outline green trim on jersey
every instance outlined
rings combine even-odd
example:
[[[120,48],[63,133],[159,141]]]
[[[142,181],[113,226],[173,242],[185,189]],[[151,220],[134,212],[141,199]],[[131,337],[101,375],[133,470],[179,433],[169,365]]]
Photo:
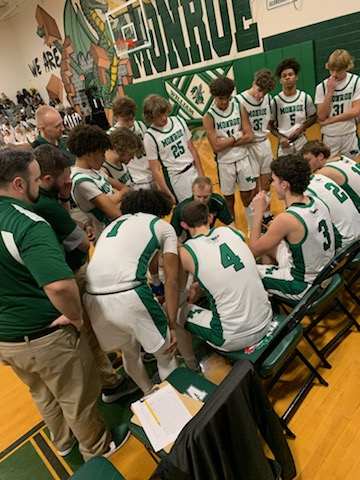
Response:
[[[301,296],[309,288],[310,284],[296,279],[288,280],[273,278],[269,275],[270,276],[265,276],[261,279],[266,290],[270,290],[271,292],[283,297],[288,297],[292,295],[297,296]],[[278,267],[271,267],[275,269],[278,269]]]
[[[190,246],[184,243],[184,247],[193,259],[195,269],[194,274],[201,287],[204,291],[208,300],[212,314],[212,318],[210,324],[213,335],[211,342],[220,347],[225,341],[223,337],[223,331],[219,314],[217,308],[216,303],[214,298],[203,283],[199,277],[199,267],[198,260],[194,252]],[[213,232],[210,230],[209,234],[205,236],[208,236]]]
[[[352,188],[349,183],[347,173],[340,168],[333,165],[324,164],[326,168],[332,168],[342,174],[345,178],[345,183],[341,185],[340,185],[345,191],[349,196],[355,205],[360,214],[360,197]]]
[[[245,97],[243,93],[238,94],[245,100],[245,102],[251,106],[256,107],[261,107],[264,102],[266,95],[266,93],[263,99],[260,103],[253,103]],[[240,106],[240,103],[238,99],[235,99],[238,101],[238,102]],[[270,103],[270,100],[269,101]]]
[[[163,338],[167,338],[166,337],[168,326],[167,319],[163,310],[158,302],[155,298],[149,286],[146,284],[138,287],[134,289],[135,293],[137,294],[147,311],[151,317],[156,327]]]
[[[233,233],[239,237],[245,242],[245,239],[241,232],[235,229],[236,228],[228,227]]]
[[[284,103],[291,104],[297,102],[300,97],[302,93],[302,91],[300,90],[297,91],[299,92],[297,96],[294,100],[290,101],[284,99],[281,95],[282,92],[281,92],[277,95]]]
[[[308,229],[302,217],[297,213],[292,211],[286,210],[286,213],[289,213],[302,223],[305,231],[305,235],[301,241],[295,244],[290,242],[286,240],[286,244],[287,243],[291,251],[293,259],[294,264],[291,270],[291,274],[293,275],[294,279],[304,283],[305,273],[305,263],[303,254],[302,250],[302,246],[306,239],[308,235]],[[312,206],[313,202],[312,203],[308,206]],[[298,206],[302,205],[296,204]]]
[[[231,105],[231,113],[230,111],[228,115],[221,114],[217,109],[216,111],[214,107],[211,107],[207,113],[211,112],[212,111],[215,113],[213,114],[220,116],[222,118],[227,118],[233,114],[234,108],[234,104],[232,100]],[[235,99],[237,102],[239,101]]]
[[[174,123],[172,117],[169,117],[169,119],[171,122],[171,128],[170,126],[169,130],[162,130],[156,127],[152,126],[151,125],[147,131],[147,133],[152,133],[148,131],[151,129],[154,130],[160,133],[165,134],[170,133],[171,131],[174,127]]]
[[[161,218],[153,218],[150,223],[150,228],[152,236],[150,240],[146,246],[140,257],[135,277],[137,281],[146,282],[146,276],[148,268],[149,262],[152,256],[160,247],[159,241],[156,235],[155,230],[155,225]]]

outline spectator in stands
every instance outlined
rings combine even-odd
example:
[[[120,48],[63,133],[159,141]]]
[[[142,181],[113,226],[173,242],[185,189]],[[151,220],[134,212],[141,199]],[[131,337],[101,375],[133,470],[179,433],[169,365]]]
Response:
[[[60,455],[67,455],[75,444],[75,437],[79,442],[79,449],[85,460],[108,451],[111,447],[111,437],[97,409],[96,403],[100,388],[93,358],[86,340],[79,332],[82,322],[82,311],[78,288],[69,267],[65,263],[63,253],[49,224],[33,212],[31,204],[37,200],[39,194],[40,168],[31,151],[25,151],[5,149],[0,154],[0,230],[6,234],[2,234],[0,253],[0,360],[13,368],[18,377],[29,386],[33,397],[50,431]]]

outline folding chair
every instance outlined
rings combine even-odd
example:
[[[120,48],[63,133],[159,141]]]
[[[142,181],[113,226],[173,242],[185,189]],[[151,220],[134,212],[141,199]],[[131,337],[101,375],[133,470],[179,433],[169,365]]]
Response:
[[[94,457],[85,463],[71,476],[71,480],[126,480],[120,473],[113,465],[110,461],[103,457]]]
[[[319,285],[322,290],[321,294],[308,310],[307,315],[310,319],[310,324],[304,328],[304,337],[309,344],[320,359],[324,368],[332,368],[326,358],[336,347],[345,336],[349,333],[352,325],[360,332],[360,325],[338,296],[345,290],[345,285],[344,272],[352,263],[359,253],[360,249],[360,240],[356,240],[349,245],[343,247],[323,269],[318,275],[314,281],[313,286]],[[347,316],[348,320],[346,324],[323,348],[319,349],[309,335],[312,329],[323,319],[324,319],[334,304]],[[271,298],[283,306],[295,307],[296,301],[284,298],[275,295]]]

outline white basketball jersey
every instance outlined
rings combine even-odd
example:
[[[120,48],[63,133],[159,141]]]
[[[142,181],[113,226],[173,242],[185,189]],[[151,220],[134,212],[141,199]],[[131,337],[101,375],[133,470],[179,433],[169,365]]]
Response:
[[[359,76],[353,74],[347,73],[346,78],[338,86],[333,93],[330,117],[338,115],[349,111],[352,107],[352,102],[360,99],[360,87]],[[350,134],[356,131],[356,118],[328,125],[322,126],[321,129],[322,134],[332,136],[338,136]],[[327,92],[327,80],[325,80],[316,87],[316,102],[318,105],[322,103]]]
[[[151,214],[138,213],[124,215],[107,226],[101,235],[87,269],[87,292],[95,294],[113,293],[131,289],[145,283],[149,263],[154,255],[164,245],[164,232],[169,236],[173,246],[174,253],[177,253],[177,238],[173,227],[163,220]]]
[[[340,160],[326,163],[325,168],[329,167],[337,170],[343,174],[346,180],[342,187],[348,194],[360,212],[360,164],[349,158],[344,156],[342,156]]]
[[[335,244],[333,226],[329,211],[322,201],[315,197],[309,197],[310,201],[308,204],[296,203],[287,208],[286,212],[291,214],[303,224],[305,231],[305,236],[303,240],[297,244],[287,243],[291,251],[293,264],[291,270],[292,275],[295,279],[303,282],[312,283],[318,274],[333,257],[335,252]]]
[[[272,316],[271,306],[257,270],[254,257],[242,237],[240,233],[228,227],[220,227],[212,230],[208,235],[202,235],[187,241],[185,247],[192,257],[195,265],[195,276],[205,291],[210,302],[213,317],[210,327],[225,339],[230,338],[235,339],[258,331],[265,327]]]
[[[132,185],[133,181],[127,166],[124,164],[115,165],[105,160],[102,166],[102,171],[109,177],[119,181],[120,182],[125,185],[130,186]]]
[[[329,210],[332,222],[335,227],[335,233],[336,247],[339,248],[347,244],[360,237],[360,215],[354,205],[350,198],[342,187],[325,176],[320,174],[316,174],[312,176],[307,192],[308,195],[315,195],[323,201]]]
[[[300,127],[308,118],[316,113],[316,109],[310,96],[303,91],[297,90],[295,95],[291,97],[286,97],[283,92],[280,93],[273,98],[273,107],[272,111],[273,117],[278,127],[279,133],[288,136]]]
[[[165,173],[172,175],[181,173],[185,169],[193,163],[193,158],[187,144],[189,140],[189,133],[184,120],[174,116],[170,116],[168,120],[167,125],[162,129],[151,126],[148,128],[144,136],[144,141],[153,141],[155,145],[157,154],[157,158],[161,163]]]
[[[267,128],[269,123],[271,119],[271,98],[269,94],[264,95],[263,101],[257,102],[255,98],[246,91],[245,91],[236,96],[236,98],[245,109],[248,113],[251,126],[253,131],[254,137],[254,142],[260,142],[266,139],[269,131]]]
[[[242,122],[239,102],[234,99],[232,99],[227,109],[223,111],[219,109],[214,105],[210,107],[207,113],[213,120],[216,133],[218,137],[231,137],[236,132],[240,131],[242,127]],[[216,156],[218,163],[233,163],[247,156],[247,149],[243,146],[238,146],[229,148],[217,153]]]
[[[132,181],[136,185],[141,184],[152,183],[152,174],[149,167],[149,163],[145,153],[145,150],[139,157],[135,157],[128,163],[128,168]],[[143,142],[145,131],[146,133],[146,127],[144,123],[140,121],[135,121],[132,130],[134,133],[140,137]]]

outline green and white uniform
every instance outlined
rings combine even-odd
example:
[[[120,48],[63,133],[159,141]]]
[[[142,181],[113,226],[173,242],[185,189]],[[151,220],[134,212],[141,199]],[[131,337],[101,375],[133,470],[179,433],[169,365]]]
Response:
[[[315,195],[323,201],[329,210],[335,233],[335,248],[337,249],[349,244],[356,239],[360,237],[360,215],[352,201],[343,188],[324,175],[316,174],[312,176],[306,195]]]
[[[46,329],[61,313],[54,307],[42,288],[51,283],[73,277],[73,273],[67,265],[64,258],[64,254],[50,225],[41,217],[33,212],[31,205],[9,197],[0,197],[0,341],[5,342]]]
[[[233,195],[238,184],[240,191],[250,191],[254,189],[256,185],[256,170],[250,160],[247,148],[244,146],[237,146],[228,148],[216,154],[216,159],[221,190],[224,195]],[[212,119],[217,136],[226,138],[232,136],[237,132],[241,131],[242,125],[241,112],[239,102],[232,98],[227,109],[223,111],[219,109],[214,105],[209,109],[207,113]]]
[[[286,240],[279,245],[277,255],[278,265],[258,265],[258,269],[262,278],[265,288],[270,292],[282,297],[294,300],[299,300],[311,285],[318,274],[333,257],[335,252],[335,243],[333,226],[329,211],[323,202],[315,197],[309,197],[308,204],[295,203],[286,209],[286,212],[292,215],[303,225],[305,232],[304,238],[295,245]]]
[[[288,137],[300,127],[302,126],[307,119],[316,113],[316,109],[311,96],[304,92],[297,89],[295,95],[291,96],[287,96],[282,92],[275,96],[272,103],[272,111],[273,119],[277,126],[279,133],[287,137]],[[291,144],[289,148],[283,148],[279,143],[278,156],[296,153],[300,151],[307,141],[305,134],[303,134]]]
[[[360,212],[360,164],[349,158],[342,156],[340,160],[327,163],[325,168],[332,168],[342,173],[345,178],[345,182],[341,186],[346,192],[352,200],[359,212]]]
[[[93,199],[102,194],[110,195],[114,193],[113,189],[106,176],[100,172],[92,169],[84,169],[75,166],[71,168],[71,173],[72,187],[71,194],[74,201],[81,211],[87,214],[93,221],[96,231],[96,237],[98,237],[105,225],[110,224],[110,219],[107,218],[105,214],[94,205]]]
[[[250,158],[253,162],[255,169],[256,167],[257,176],[271,173],[270,165],[273,158],[270,140],[268,138],[269,131],[267,127],[272,117],[271,108],[272,101],[270,95],[266,94],[261,102],[257,102],[256,99],[247,91],[245,91],[236,96],[236,98],[248,113],[250,122],[254,136],[253,142],[247,145],[249,152]]]
[[[331,156],[344,155],[352,157],[356,157],[359,153],[357,133],[356,118],[322,126],[321,130],[323,142],[331,149]],[[337,87],[333,93],[330,117],[333,117],[351,110],[353,101],[360,100],[360,77],[354,74],[347,73],[345,79],[337,84]],[[323,80],[316,88],[315,102],[317,105],[322,104],[327,92],[327,80]]]
[[[110,178],[117,180],[123,184],[127,186],[132,187],[133,183],[133,180],[131,176],[127,165],[123,164],[114,164],[109,162],[105,160],[103,164],[101,169],[101,173],[103,173]]]
[[[93,327],[102,348],[106,351],[116,351],[135,337],[145,350],[151,354],[160,349],[164,343],[168,330],[166,316],[147,283],[147,271],[151,260],[158,251],[177,254],[177,239],[173,227],[166,222],[153,215],[139,213],[134,215],[124,215],[107,226],[98,240],[95,251],[89,263],[87,271],[87,285],[84,300]]]
[[[146,156],[148,160],[159,160],[161,164],[165,180],[169,189],[179,202],[191,196],[192,192],[192,183],[197,176],[197,172],[193,164],[193,157],[188,147],[188,143],[191,139],[191,134],[184,120],[179,117],[172,116],[168,118],[166,126],[161,129],[153,126],[149,127],[144,136],[144,144]]]
[[[192,257],[195,267],[195,277],[207,295],[212,311],[193,305],[188,312],[185,325],[188,330],[204,339],[211,344],[225,351],[234,351],[257,343],[266,333],[272,319],[272,310],[269,300],[258,273],[254,257],[239,232],[228,227],[221,227],[210,230],[208,235],[200,235],[189,240],[185,243],[184,247]]]

